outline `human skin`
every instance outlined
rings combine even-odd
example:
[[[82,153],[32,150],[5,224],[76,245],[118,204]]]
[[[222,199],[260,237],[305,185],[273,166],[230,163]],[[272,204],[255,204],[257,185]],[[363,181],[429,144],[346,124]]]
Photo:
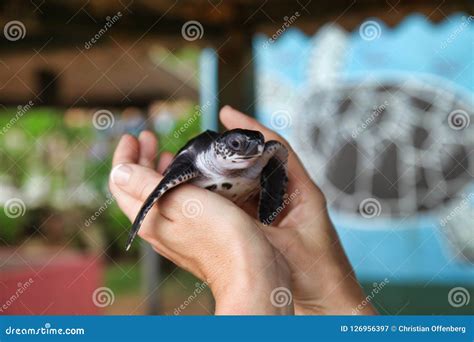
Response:
[[[325,197],[309,176],[295,153],[283,138],[246,115],[226,105],[221,111],[220,120],[227,129],[240,128],[257,130],[263,133],[266,140],[279,140],[289,149],[288,170],[288,189],[289,199],[273,225],[267,227],[255,219],[256,202],[250,203],[242,210],[226,199],[209,191],[190,185],[182,185],[179,190],[167,193],[149,213],[139,233],[141,237],[150,243],[157,252],[209,283],[216,300],[216,314],[291,314],[294,310],[296,314],[376,314],[370,303],[356,310],[365,298],[328,215]],[[138,140],[127,135],[122,138],[115,152],[110,188],[122,210],[133,220],[144,200],[161,179],[161,173],[171,160],[171,155],[163,153],[158,163],[158,172],[153,171],[157,145],[154,135],[149,132],[143,132]],[[277,307],[270,302],[271,292],[278,287],[291,289],[294,306]],[[202,215],[189,219],[183,215],[183,203],[190,198],[196,199],[202,206]]]
[[[292,304],[281,307],[272,305],[271,296],[273,290],[279,287],[290,288],[290,272],[285,260],[269,242],[264,233],[256,224],[255,220],[231,202],[221,196],[207,190],[185,184],[175,191],[167,192],[149,212],[139,231],[139,236],[151,244],[158,253],[207,283],[215,297],[216,305],[215,313],[229,315],[241,314],[288,315],[293,314],[294,310]],[[122,136],[115,152],[109,186],[120,207],[132,222],[145,199],[162,178],[162,172],[171,159],[167,153],[159,160],[158,171],[154,167],[157,142],[155,136],[149,132],[143,132],[137,139],[129,135]]]

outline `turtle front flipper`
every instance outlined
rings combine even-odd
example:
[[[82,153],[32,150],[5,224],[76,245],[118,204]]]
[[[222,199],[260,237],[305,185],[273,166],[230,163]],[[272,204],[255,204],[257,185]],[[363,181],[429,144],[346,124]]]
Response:
[[[200,175],[199,171],[194,166],[192,158],[186,154],[179,154],[169,166],[165,172],[164,178],[160,182],[147,198],[141,208],[134,221],[127,241],[126,250],[128,251],[140,228],[148,212],[160,197],[167,191]]]
[[[286,193],[288,180],[287,173],[287,167],[288,151],[282,144],[276,141],[270,141],[265,144],[265,149],[262,157],[269,159],[262,171],[260,180],[261,188],[259,204],[259,220],[264,224],[269,225],[275,220],[277,216],[283,208],[284,197]]]

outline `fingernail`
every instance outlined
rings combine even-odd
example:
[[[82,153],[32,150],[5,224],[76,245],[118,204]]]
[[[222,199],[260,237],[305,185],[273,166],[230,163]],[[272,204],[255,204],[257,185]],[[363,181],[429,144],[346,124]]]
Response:
[[[233,110],[233,109],[230,105],[226,105],[222,108],[224,109],[228,109]]]
[[[111,178],[113,182],[117,185],[127,185],[129,181],[131,174],[132,170],[130,166],[124,164],[120,164],[113,168],[112,172],[111,173]]]

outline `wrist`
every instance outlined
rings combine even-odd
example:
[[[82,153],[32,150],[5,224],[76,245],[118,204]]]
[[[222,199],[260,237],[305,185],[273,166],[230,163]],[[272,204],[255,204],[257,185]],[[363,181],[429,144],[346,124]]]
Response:
[[[215,315],[290,315],[294,313],[292,298],[290,290],[290,280],[288,275],[280,266],[277,259],[266,260],[265,264],[257,262],[253,259],[242,263],[234,269],[235,271],[231,277],[216,280],[211,288],[216,302]],[[279,292],[281,297],[276,298]]]
[[[268,282],[242,282],[241,278],[238,285],[229,286],[225,288],[223,292],[215,295],[216,304],[215,315],[289,315],[293,314],[293,304],[290,297],[288,306],[286,303],[278,304],[272,300],[274,290],[280,287]]]
[[[329,258],[326,260],[320,260],[324,266],[325,272],[321,275],[321,269],[317,272],[312,273],[310,277],[312,276],[325,279],[323,283],[319,280],[319,287],[317,297],[295,298],[295,313],[302,315],[318,314],[331,315],[373,315],[377,313],[367,298],[362,288],[356,278],[353,270],[345,254],[342,250],[334,253],[334,249],[332,253],[327,253],[321,259]],[[309,283],[316,283],[317,279],[313,282],[310,278],[305,280]]]
[[[298,315],[377,315],[377,312],[370,302],[369,298],[365,296],[363,291],[357,281],[353,282],[348,282],[345,284],[339,284],[335,290],[326,294],[323,298],[302,300],[298,298],[295,298],[295,314]]]

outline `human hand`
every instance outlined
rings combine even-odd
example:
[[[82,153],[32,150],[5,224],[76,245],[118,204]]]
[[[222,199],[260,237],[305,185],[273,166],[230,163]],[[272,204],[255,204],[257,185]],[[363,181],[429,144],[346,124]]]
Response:
[[[183,184],[177,189],[166,193],[151,209],[142,225],[138,235],[150,243],[158,253],[207,282],[216,300],[216,314],[291,314],[293,310],[292,306],[278,307],[273,305],[270,299],[273,289],[280,287],[289,287],[290,276],[287,264],[268,240],[256,221],[227,199],[210,191],[187,184]],[[167,153],[163,155],[155,170],[155,157],[157,153],[157,140],[151,132],[143,132],[138,139],[126,134],[122,137],[115,151],[109,186],[120,207],[132,222],[143,202],[161,180],[163,171],[173,158]]]
[[[325,198],[321,191],[310,178],[303,165],[289,145],[282,137],[260,124],[255,120],[226,105],[220,112],[221,121],[227,129],[241,128],[262,131],[266,140],[276,140],[282,142],[289,150],[288,169],[288,198],[282,211],[273,225],[262,228],[269,240],[285,257],[290,267],[291,273],[293,298],[296,314],[350,314],[365,300],[365,296],[356,278],[328,215]],[[357,312],[361,314],[376,314],[374,308],[369,304]]]

